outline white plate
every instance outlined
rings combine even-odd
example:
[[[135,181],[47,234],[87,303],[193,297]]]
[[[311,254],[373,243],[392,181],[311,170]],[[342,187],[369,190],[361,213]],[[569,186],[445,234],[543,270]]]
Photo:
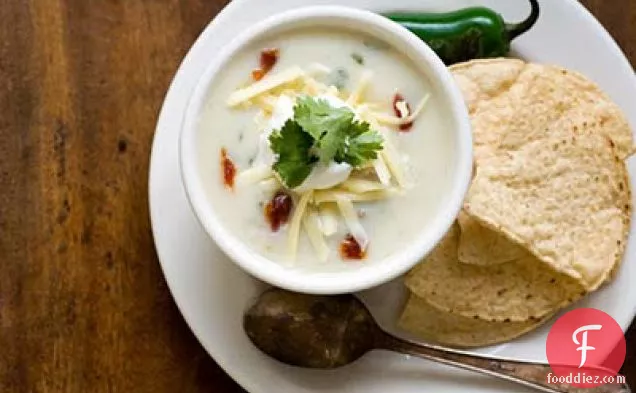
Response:
[[[485,377],[397,354],[373,352],[348,368],[329,372],[301,370],[284,366],[265,357],[250,344],[241,328],[242,312],[264,286],[235,267],[205,234],[192,213],[183,190],[178,164],[177,141],[184,111],[191,91],[215,52],[245,27],[274,13],[295,7],[313,4],[340,4],[380,11],[393,9],[441,11],[479,4],[494,8],[511,20],[524,18],[528,12],[528,0],[293,0],[234,0],[203,32],[184,60],[167,95],[158,123],[152,153],[150,176],[150,199],[153,230],[158,255],[171,291],[186,320],[204,347],[237,382],[252,393],[353,392],[489,392],[526,391],[520,388]],[[513,48],[517,55],[532,61],[554,63],[583,72],[601,85],[624,109],[636,130],[636,77],[628,61],[606,31],[579,3],[573,0],[542,0],[542,17],[532,31],[515,41]],[[636,282],[636,237],[631,235],[626,259],[615,282],[575,306],[595,307],[610,313],[626,330],[636,311],[636,286],[630,283]],[[367,292],[361,295],[389,331],[401,301],[402,287],[399,281]],[[481,350],[480,352],[529,359],[544,360],[547,327],[511,343]],[[630,165],[630,173],[636,173],[634,165]]]

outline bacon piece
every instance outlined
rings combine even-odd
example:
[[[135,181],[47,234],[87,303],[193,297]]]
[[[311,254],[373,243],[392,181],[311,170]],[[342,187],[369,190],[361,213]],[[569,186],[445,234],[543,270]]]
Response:
[[[222,174],[225,186],[230,189],[233,189],[237,170],[235,165],[232,160],[228,156],[226,148],[221,148],[221,164]]]
[[[273,232],[277,232],[283,224],[287,223],[293,207],[293,201],[290,195],[289,195],[283,191],[278,191],[264,209],[265,216]]]
[[[359,244],[351,234],[348,234],[345,238],[340,245],[340,254],[343,259],[360,260],[364,259],[366,257],[366,253],[364,252]]]
[[[278,48],[270,48],[262,50],[260,58],[260,66],[262,70],[266,73],[270,71],[274,67],[278,60],[280,52]]]
[[[268,48],[262,50],[260,56],[260,68],[254,69],[252,72],[252,78],[256,81],[261,80],[276,64],[278,60],[280,52],[278,48]]]
[[[259,81],[265,76],[265,72],[262,69],[258,68],[259,69],[254,69],[252,72],[252,77],[255,81]]]
[[[393,99],[393,109],[396,116],[400,118],[403,118],[412,114],[410,105],[400,93],[396,93]],[[413,125],[413,121],[409,123],[400,125],[399,127],[400,131],[406,132],[410,131]],[[398,105],[398,104],[402,102],[406,105],[407,113],[403,114]]]

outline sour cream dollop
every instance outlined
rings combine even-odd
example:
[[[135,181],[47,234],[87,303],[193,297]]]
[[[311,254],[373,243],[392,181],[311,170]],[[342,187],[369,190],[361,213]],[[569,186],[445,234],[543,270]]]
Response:
[[[261,135],[259,143],[259,150],[256,161],[261,164],[272,166],[276,159],[275,154],[270,147],[269,138],[272,132],[276,130],[281,129],[288,120],[293,118],[295,102],[290,96],[281,95],[278,99],[272,112],[272,115],[265,129]],[[354,168],[349,164],[332,161],[327,164],[319,163],[315,165],[308,176],[301,185],[293,189],[298,192],[305,192],[311,190],[329,189],[345,181],[350,175]],[[329,95],[323,95],[316,97],[326,101],[335,108],[348,107],[353,110],[348,104],[337,97]]]

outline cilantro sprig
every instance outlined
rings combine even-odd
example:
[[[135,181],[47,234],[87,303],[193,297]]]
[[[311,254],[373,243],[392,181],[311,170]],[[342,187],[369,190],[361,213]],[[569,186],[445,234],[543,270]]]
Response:
[[[277,158],[273,168],[288,187],[293,188],[299,186],[309,175],[313,167],[319,162],[327,164],[332,161],[339,163],[347,163],[354,167],[358,167],[370,160],[376,159],[378,153],[383,147],[383,140],[380,134],[370,128],[369,123],[357,121],[353,112],[347,107],[332,107],[327,100],[309,97],[302,97],[297,100],[294,110],[294,117],[288,120],[282,128],[273,132],[269,137],[270,145]]]
[[[273,168],[281,177],[284,182],[290,187],[295,187],[301,184],[304,179],[310,174],[312,166],[317,160],[310,151],[314,143],[312,136],[304,131],[298,123],[290,119],[285,124],[280,131],[275,132],[271,134],[269,139],[271,148],[279,156],[273,167]]]

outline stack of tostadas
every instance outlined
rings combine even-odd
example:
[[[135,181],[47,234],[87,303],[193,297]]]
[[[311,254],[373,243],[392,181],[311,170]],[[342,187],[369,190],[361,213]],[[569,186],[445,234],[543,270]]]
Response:
[[[486,346],[511,340],[540,326],[560,310],[612,280],[622,261],[628,237],[631,217],[631,192],[625,160],[634,152],[632,132],[625,117],[617,105],[592,82],[578,73],[553,66],[526,63],[515,59],[493,59],[468,62],[450,67],[463,93],[472,121],[474,142],[475,170],[473,181],[460,216],[445,238],[431,254],[408,274],[405,282],[411,294],[399,323],[403,328],[427,340],[458,347]]]

